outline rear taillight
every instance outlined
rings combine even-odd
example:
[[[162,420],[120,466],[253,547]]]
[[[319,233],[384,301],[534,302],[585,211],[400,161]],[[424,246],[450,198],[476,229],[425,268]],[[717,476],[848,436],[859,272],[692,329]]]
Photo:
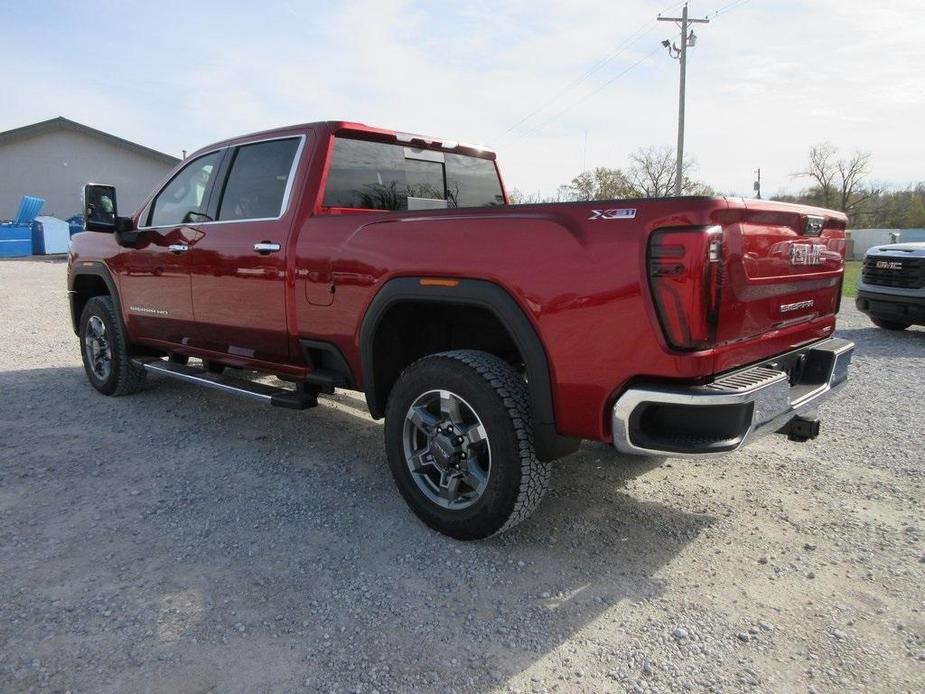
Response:
[[[648,269],[650,286],[661,326],[670,347],[681,350],[696,350],[710,348],[715,344],[717,319],[721,287],[722,261],[722,227],[668,229],[657,231],[651,236],[648,249]]]

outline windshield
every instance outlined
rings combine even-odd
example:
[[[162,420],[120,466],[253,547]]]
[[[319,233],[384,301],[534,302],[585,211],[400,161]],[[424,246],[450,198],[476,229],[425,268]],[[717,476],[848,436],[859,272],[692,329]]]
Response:
[[[336,137],[323,203],[327,207],[392,210],[406,210],[495,206],[505,204],[499,177],[493,161],[489,159],[378,142]]]

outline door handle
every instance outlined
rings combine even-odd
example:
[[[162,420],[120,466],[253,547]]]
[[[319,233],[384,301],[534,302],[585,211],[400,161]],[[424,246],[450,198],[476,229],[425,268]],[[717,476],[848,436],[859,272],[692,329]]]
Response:
[[[281,250],[280,244],[272,242],[263,242],[255,243],[253,247],[255,251],[263,255],[277,252]]]
[[[172,244],[167,247],[169,251],[175,254],[185,253],[189,250],[189,246],[185,244]]]

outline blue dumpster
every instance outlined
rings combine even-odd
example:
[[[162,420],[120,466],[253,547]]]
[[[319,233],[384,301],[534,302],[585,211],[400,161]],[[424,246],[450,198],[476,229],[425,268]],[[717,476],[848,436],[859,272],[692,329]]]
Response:
[[[31,224],[0,224],[0,257],[19,257],[32,255],[32,228]]]
[[[84,230],[84,221],[82,215],[78,214],[71,217],[66,220],[69,226],[69,232],[71,236]]]
[[[49,216],[37,216],[32,224],[32,238],[33,254],[39,255],[68,253],[70,234],[68,222]]]
[[[35,218],[39,213],[45,202],[44,199],[32,196],[23,196],[18,212],[13,221],[14,224],[25,225],[31,225]]]

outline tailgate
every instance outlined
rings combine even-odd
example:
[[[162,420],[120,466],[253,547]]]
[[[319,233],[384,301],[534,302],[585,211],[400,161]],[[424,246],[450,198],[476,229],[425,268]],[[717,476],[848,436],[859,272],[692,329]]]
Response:
[[[835,314],[839,306],[844,263],[846,218],[839,213],[799,206],[748,200],[741,208],[728,210],[723,221],[723,276],[716,337],[716,346],[750,340],[765,334]]]

